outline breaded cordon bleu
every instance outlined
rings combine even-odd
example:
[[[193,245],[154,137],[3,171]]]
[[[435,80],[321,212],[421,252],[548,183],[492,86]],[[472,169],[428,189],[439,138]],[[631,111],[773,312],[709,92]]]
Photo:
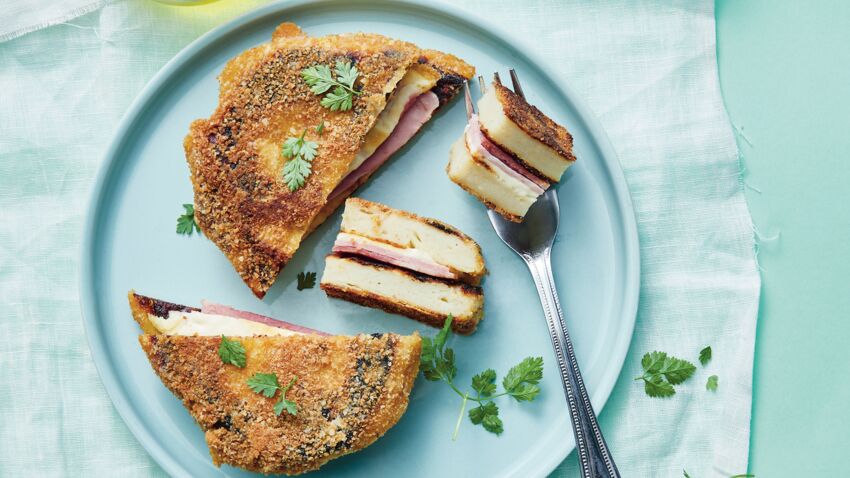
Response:
[[[253,293],[261,299],[307,235],[327,219],[345,200],[429,121],[436,111],[448,103],[474,73],[475,68],[450,54],[421,48],[413,44],[369,32],[311,37],[293,23],[283,23],[275,30],[272,41],[248,50],[228,62],[220,76],[219,104],[209,118],[194,121],[183,143],[194,189],[194,216],[203,234],[221,249]]]
[[[456,333],[471,334],[483,316],[484,298],[480,284],[486,270],[479,245],[468,236],[455,228],[438,220],[424,217],[359,198],[350,198],[346,202],[339,234],[336,239],[331,254],[327,256],[321,286],[327,295],[411,318],[435,327],[441,327],[449,314],[453,317],[452,328]]]
[[[567,129],[556,123],[536,107],[528,103],[523,96],[495,81],[479,99],[476,113],[468,88],[466,88],[468,120],[464,133],[451,147],[447,172],[450,179],[490,208],[512,222],[521,222],[532,204],[554,183],[558,182],[564,173],[576,160],[572,150],[573,140]]]
[[[206,302],[200,308],[180,305],[131,292],[129,299],[132,314],[143,330],[139,342],[153,369],[164,385],[181,401],[203,431],[214,465],[226,464],[260,473],[296,475],[317,469],[329,461],[368,447],[397,422],[407,409],[410,393],[419,369],[421,338],[416,334],[407,336],[379,333],[350,336],[335,336],[260,315]]]

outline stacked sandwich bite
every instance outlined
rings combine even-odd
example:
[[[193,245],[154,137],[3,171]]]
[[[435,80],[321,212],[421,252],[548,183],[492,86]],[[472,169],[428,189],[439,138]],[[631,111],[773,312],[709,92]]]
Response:
[[[447,173],[452,180],[492,209],[511,221],[521,222],[530,207],[551,184],[559,181],[564,172],[575,160],[572,151],[572,137],[564,127],[557,124],[515,92],[496,82],[487,90],[478,103],[478,115],[470,111],[469,121],[463,135],[451,148]]]
[[[347,200],[340,230],[333,247],[332,254],[327,257],[321,287],[330,296],[404,315],[436,327],[442,326],[448,314],[453,316],[452,328],[458,333],[468,334],[474,331],[483,314],[483,293],[479,285],[486,270],[480,248],[476,242],[455,228],[442,222],[361,199],[352,198]]]

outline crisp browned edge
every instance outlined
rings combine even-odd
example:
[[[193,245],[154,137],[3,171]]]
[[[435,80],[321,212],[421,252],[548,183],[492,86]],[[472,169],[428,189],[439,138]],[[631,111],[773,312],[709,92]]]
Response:
[[[322,282],[320,286],[328,296],[347,300],[363,306],[380,309],[390,313],[402,315],[440,329],[445,322],[446,316],[441,315],[406,304],[395,302],[390,299],[369,292],[342,288],[335,285]],[[477,286],[473,286],[457,281],[432,277],[380,262],[357,256],[333,253],[327,256],[356,262],[363,266],[386,269],[405,275],[414,280],[425,282],[433,282],[461,288],[464,294],[482,297],[482,306],[474,312],[471,318],[460,320],[456,316],[452,323],[452,329],[459,334],[466,335],[472,334],[483,317],[483,290]]]
[[[547,146],[556,152],[566,161],[574,162],[576,159],[572,152],[573,137],[564,127],[559,125],[537,108],[506,87],[498,83],[493,83],[497,98],[501,104],[504,114],[516,125],[531,137]],[[531,122],[526,120],[529,116],[537,121]]]
[[[128,300],[132,315],[134,319],[140,326],[146,334],[158,334],[159,332],[150,320],[148,315],[153,315],[160,317],[167,318],[170,311],[183,311],[188,312],[201,311],[197,308],[173,303],[161,300],[138,294],[133,290],[128,291]]]

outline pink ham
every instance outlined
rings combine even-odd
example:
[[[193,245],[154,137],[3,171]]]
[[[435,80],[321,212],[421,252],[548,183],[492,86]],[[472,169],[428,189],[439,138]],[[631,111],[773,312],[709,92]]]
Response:
[[[375,260],[432,276],[449,279],[456,279],[457,277],[449,268],[436,262],[421,258],[407,256],[402,254],[390,247],[383,247],[377,244],[357,240],[351,237],[337,237],[332,250],[333,252],[355,254],[371,258]]]
[[[521,182],[528,187],[538,195],[543,194],[550,184],[546,181],[536,176],[519,163],[508,153],[503,150],[484,135],[481,131],[477,115],[473,114],[470,118],[466,130],[466,141],[472,153],[477,154],[495,165],[508,174]]]
[[[202,313],[219,315],[248,320],[271,326],[306,334],[312,334],[326,336],[331,335],[324,332],[300,326],[250,312],[242,311],[224,305],[218,304],[203,300],[201,310]]]
[[[436,94],[429,91],[411,99],[406,106],[396,126],[384,142],[376,149],[374,153],[357,168],[346,176],[329,195],[327,202],[331,202],[349,189],[361,178],[374,172],[391,157],[394,153],[405,145],[431,117],[439,105],[439,100]]]

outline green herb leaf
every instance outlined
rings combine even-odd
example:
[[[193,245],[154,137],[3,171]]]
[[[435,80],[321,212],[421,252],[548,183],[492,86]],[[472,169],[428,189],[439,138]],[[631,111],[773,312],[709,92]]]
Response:
[[[320,102],[322,106],[333,111],[348,111],[353,107],[353,97],[361,94],[354,86],[360,71],[349,61],[337,60],[333,73],[328,65],[314,65],[301,71],[302,77],[308,85],[313,93],[317,95],[325,95]]]
[[[486,430],[497,435],[499,435],[504,431],[503,427],[503,423],[500,418],[496,415],[488,415],[484,417],[482,424]]]
[[[289,159],[285,164],[283,168],[283,177],[290,191],[293,192],[303,186],[307,178],[312,172],[312,162],[317,153],[318,143],[306,140],[305,139],[307,128],[302,133],[300,137],[289,137],[284,142],[281,151],[282,156]]]
[[[699,355],[699,359],[700,363],[704,366],[711,360],[712,356],[712,350],[710,346],[707,346],[700,351]]]
[[[307,289],[311,289],[315,287],[316,281],[317,272],[300,272],[297,276],[297,290],[301,291]]]
[[[276,392],[280,387],[276,374],[272,373],[256,373],[247,380],[247,384],[252,391],[263,395],[269,398],[273,397]]]
[[[442,329],[432,337],[423,337],[421,342],[420,369],[427,380],[446,382],[452,390],[462,398],[462,404],[453,438],[455,439],[468,401],[477,402],[478,406],[470,409],[468,415],[473,424],[482,425],[485,430],[498,435],[504,431],[504,425],[498,415],[498,406],[491,400],[504,395],[510,395],[520,402],[533,400],[540,392],[538,384],[542,377],[543,361],[541,357],[528,357],[510,370],[503,381],[505,392],[497,394],[496,373],[494,369],[487,369],[472,378],[472,387],[475,393],[463,392],[454,385],[453,381],[457,373],[454,350],[445,346],[451,335],[451,324],[453,319],[450,314],[446,320]]]
[[[276,374],[272,373],[256,373],[246,381],[248,385],[254,392],[263,395],[268,398],[272,398],[279,389],[281,393],[278,401],[274,406],[273,410],[276,415],[281,415],[284,410],[293,415],[297,415],[297,407],[296,403],[285,398],[286,393],[293,385],[296,381],[298,377],[293,377],[285,387],[280,387]]]
[[[496,377],[496,372],[492,369],[488,369],[472,377],[472,387],[480,396],[487,397],[495,393],[496,387],[495,383]]]
[[[246,365],[246,352],[243,345],[239,341],[229,339],[223,335],[221,337],[221,342],[218,350],[218,354],[222,362],[233,365],[240,368],[244,368]]]
[[[451,324],[453,320],[453,316],[449,314],[445,322],[443,327],[434,338],[433,342],[435,350],[442,351],[451,332]]]
[[[469,410],[469,417],[472,423],[477,425],[482,423],[485,417],[490,416],[498,416],[499,410],[495,403],[491,401],[487,401],[477,407],[473,408]]]
[[[200,233],[200,229],[194,218],[194,208],[193,204],[182,204],[185,212],[177,218],[176,232],[179,234],[187,235],[191,236],[194,232]]]
[[[297,407],[296,403],[285,398],[286,394],[296,381],[298,377],[293,377],[287,385],[281,389],[280,400],[274,405],[274,414],[279,415],[285,410],[291,415],[297,415]]]
[[[323,119],[315,129],[316,133],[321,136],[324,130],[325,123]]]
[[[319,95],[324,93],[334,86],[336,82],[333,79],[330,67],[326,65],[315,65],[305,69],[301,73],[302,77],[310,87],[311,91],[315,94]]]
[[[696,366],[685,360],[672,357],[667,357],[659,373],[665,377],[670,384],[677,385],[691,377],[696,370]]]
[[[508,373],[503,380],[503,386],[507,393],[520,401],[529,401],[534,399],[539,392],[539,387],[529,387],[529,385],[536,385],[542,378],[542,373],[543,361],[542,357],[527,357],[517,365],[510,369]]]
[[[669,397],[675,395],[675,389],[671,384],[663,380],[663,378],[659,375],[653,375],[645,379],[645,393],[651,397]]]
[[[337,60],[335,70],[337,76],[337,80],[344,85],[350,90],[354,90],[354,84],[360,72],[355,68],[351,62],[344,62],[340,60]]]
[[[706,390],[712,391],[716,391],[718,387],[718,381],[719,379],[717,375],[711,375],[707,380],[706,386]]]
[[[688,361],[669,356],[666,352],[654,351],[643,356],[641,363],[645,373],[634,380],[644,380],[645,393],[652,397],[668,397],[676,394],[673,385],[680,384],[692,376],[696,370],[695,366]]]
[[[274,405],[274,413],[279,416],[285,410],[291,415],[297,415],[297,407],[295,402],[282,398]]]
[[[690,476],[684,468],[683,470],[683,474],[684,478],[691,478]]]

